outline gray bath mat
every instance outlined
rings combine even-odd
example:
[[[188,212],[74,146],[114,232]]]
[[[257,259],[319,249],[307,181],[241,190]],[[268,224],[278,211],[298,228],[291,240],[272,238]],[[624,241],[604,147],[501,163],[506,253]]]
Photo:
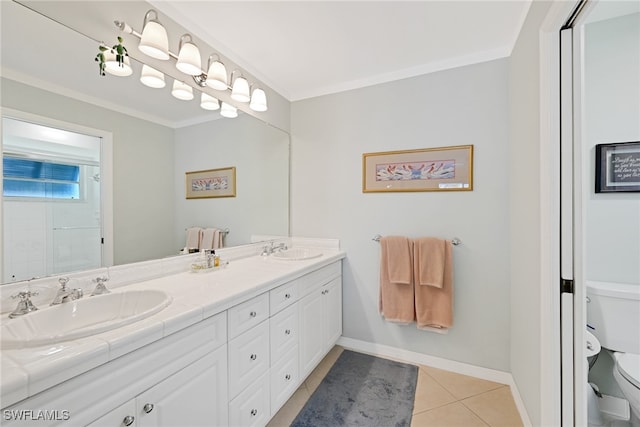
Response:
[[[371,426],[390,427],[410,426],[411,422],[419,367],[345,350],[338,359],[291,425],[293,427],[304,427]]]

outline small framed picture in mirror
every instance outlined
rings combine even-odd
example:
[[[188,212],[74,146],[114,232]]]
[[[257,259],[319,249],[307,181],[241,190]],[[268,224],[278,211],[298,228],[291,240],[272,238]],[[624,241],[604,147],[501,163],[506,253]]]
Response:
[[[208,198],[227,197],[236,197],[236,167],[228,167],[224,168],[186,172],[186,199]]]

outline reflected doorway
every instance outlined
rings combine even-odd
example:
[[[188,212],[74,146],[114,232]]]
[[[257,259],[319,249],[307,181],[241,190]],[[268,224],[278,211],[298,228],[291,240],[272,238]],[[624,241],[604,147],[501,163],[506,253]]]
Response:
[[[104,138],[12,117],[2,117],[3,186],[2,208],[3,212],[2,282],[7,283],[75,271],[96,268],[106,265],[104,254],[103,171],[101,167]]]

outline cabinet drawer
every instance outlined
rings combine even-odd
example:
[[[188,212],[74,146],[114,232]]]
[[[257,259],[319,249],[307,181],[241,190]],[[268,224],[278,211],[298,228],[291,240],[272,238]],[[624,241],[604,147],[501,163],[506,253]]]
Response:
[[[271,367],[271,413],[275,414],[296,390],[299,382],[299,370],[298,347],[294,346],[279,363]]]
[[[272,316],[293,303],[298,300],[298,281],[295,280],[270,291],[270,315]]]
[[[229,397],[232,399],[253,382],[263,373],[268,371],[269,367],[269,322],[265,321],[229,342],[228,347],[229,385]]]
[[[315,289],[335,278],[341,276],[341,262],[339,261],[305,275],[298,279],[299,285],[299,296],[302,297],[309,294]]]
[[[228,335],[231,340],[256,325],[265,320],[269,317],[269,293],[265,293],[233,307],[228,310]]]
[[[298,322],[298,313],[297,304],[287,308],[270,319],[270,329],[271,365],[276,364],[293,346],[297,346],[299,333],[298,332],[299,325]]]
[[[262,377],[257,380],[233,400],[229,403],[229,426],[264,426],[269,420],[271,415],[270,410],[270,400],[269,373],[265,372]]]

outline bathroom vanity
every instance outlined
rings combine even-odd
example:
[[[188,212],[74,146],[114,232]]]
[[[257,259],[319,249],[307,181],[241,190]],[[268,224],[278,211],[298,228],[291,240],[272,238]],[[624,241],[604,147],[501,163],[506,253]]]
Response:
[[[205,273],[182,272],[140,281],[112,289],[113,293],[136,290],[161,290],[173,299],[167,307],[143,320],[109,331],[71,341],[36,347],[2,351],[3,425],[177,426],[252,426],[265,425],[295,391],[333,346],[342,333],[342,259],[345,253],[336,248],[323,248],[321,255],[306,259],[254,255],[233,260],[227,267]]]

